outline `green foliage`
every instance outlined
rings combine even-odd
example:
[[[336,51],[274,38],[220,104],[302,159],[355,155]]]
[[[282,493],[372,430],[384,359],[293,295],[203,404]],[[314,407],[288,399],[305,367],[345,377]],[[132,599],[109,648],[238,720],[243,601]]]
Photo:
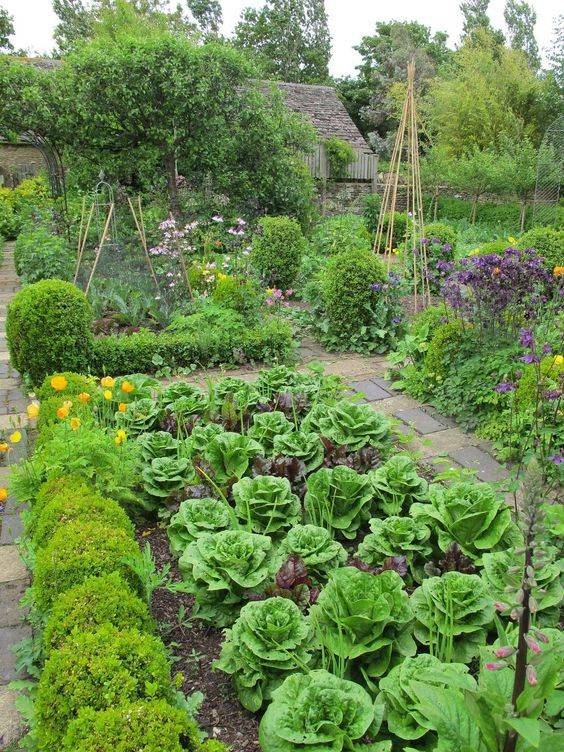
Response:
[[[409,456],[398,454],[390,458],[384,465],[369,473],[369,477],[374,489],[373,494],[376,507],[383,515],[400,515],[402,511],[409,512],[412,505],[415,501],[426,500],[428,489],[428,483],[417,474],[417,470],[414,462]]]
[[[427,375],[436,382],[440,382],[444,379],[452,365],[459,356],[460,346],[465,334],[463,323],[457,319],[437,326],[429,343],[424,360],[424,368]]]
[[[56,396],[50,397],[41,401],[39,415],[37,423],[37,428],[39,432],[39,443],[41,444],[48,435],[48,429],[60,421],[57,412],[68,401],[72,402],[72,416],[77,417],[81,420],[83,424],[92,424],[95,419],[91,403],[80,403],[73,394],[74,399],[69,400],[69,396]]]
[[[346,400],[342,400],[330,407],[320,406],[318,410],[313,409],[306,418],[302,426],[323,436],[337,446],[347,446],[350,451],[357,450],[368,445],[374,446],[385,450],[389,447],[391,439],[391,422],[384,414],[375,412],[370,405],[354,403]]]
[[[360,543],[357,550],[357,555],[360,560],[372,567],[382,565],[387,557],[405,556],[413,579],[418,582],[422,579],[422,566],[432,553],[433,548],[430,543],[431,529],[420,519],[410,517],[388,516],[383,519],[370,519],[370,532]]]
[[[180,556],[189,544],[195,541],[204,534],[217,532],[231,527],[231,520],[224,501],[213,498],[204,498],[184,501],[180,504],[179,511],[173,516],[167,529],[167,534],[171,550],[175,555]]]
[[[333,534],[349,539],[355,538],[360,525],[370,517],[371,507],[374,491],[369,479],[366,475],[360,475],[350,468],[341,465],[331,469],[323,468],[310,475],[306,481],[307,489],[304,502],[306,522],[328,529]]]
[[[308,571],[308,575],[318,582],[325,582],[330,572],[334,569],[344,564],[347,558],[347,553],[342,544],[332,538],[330,531],[322,527],[309,524],[292,526],[280,543],[278,553],[282,560],[286,560],[292,556],[298,556],[304,563]]]
[[[417,709],[418,696],[411,690],[411,683],[414,679],[421,685],[449,687],[451,683],[457,687],[463,685],[473,688],[476,684],[468,672],[468,667],[459,663],[442,664],[436,657],[426,654],[422,654],[412,657],[408,657],[398,666],[393,667],[386,677],[380,680],[379,687],[380,694],[378,701],[386,703],[385,718],[389,732],[403,740],[413,741],[421,739],[429,734],[430,727],[425,723],[425,719]]]
[[[341,179],[346,177],[348,167],[356,160],[356,153],[353,147],[347,142],[334,136],[325,140],[324,145],[329,167],[330,178],[335,179]]]
[[[423,231],[424,237],[432,241],[435,239],[439,241],[441,245],[447,244],[451,246],[453,252],[455,251],[458,239],[458,235],[454,229],[448,225],[440,222],[435,222],[424,226]]]
[[[324,256],[330,256],[355,250],[364,251],[371,251],[371,240],[362,220],[359,216],[352,214],[347,214],[325,219],[316,226],[311,237],[311,244],[314,250]]]
[[[437,537],[439,547],[444,553],[455,541],[464,553],[480,565],[483,552],[507,549],[508,545],[518,543],[520,538],[516,525],[512,522],[511,511],[503,496],[486,483],[459,482],[447,487],[437,484],[432,484],[429,489],[428,503],[417,503],[412,505],[409,513],[432,527]]]
[[[294,427],[281,411],[277,411],[262,413],[256,413],[253,417],[253,422],[248,431],[248,436],[261,444],[265,452],[270,455],[273,451],[273,446],[275,438],[279,436],[291,433]]]
[[[253,478],[243,478],[233,485],[232,491],[235,504],[235,514],[245,524],[247,529],[251,532],[272,536],[281,534],[285,528],[294,524],[299,520],[301,513],[301,506],[299,498],[292,491],[288,478],[268,476],[258,476]]]
[[[559,230],[549,227],[539,227],[537,226],[522,235],[518,240],[517,247],[523,250],[530,248],[534,248],[538,254],[544,257],[544,265],[551,273],[556,266],[564,266],[564,230]]]
[[[353,567],[343,567],[332,571],[327,582],[311,612],[311,618],[316,637],[321,643],[327,667],[336,673],[346,671],[360,677],[371,690],[378,678],[386,674],[392,662],[397,661],[398,655],[406,656],[415,654],[416,646],[411,636],[410,625],[413,616],[407,593],[403,590],[403,582],[397,572],[388,570],[376,576]]]
[[[298,274],[302,257],[305,251],[307,244],[297,220],[281,216],[279,217],[264,217],[259,222],[261,232],[254,236],[252,245],[251,262],[253,266],[267,285],[285,290],[293,284]]]
[[[128,434],[135,435],[151,430],[162,416],[162,411],[159,405],[151,398],[147,397],[128,403],[125,412],[116,413],[117,424],[128,431]]]
[[[86,495],[75,495],[74,491],[69,494],[60,493],[49,502],[43,506],[34,526],[32,541],[34,546],[38,549],[44,548],[48,544],[55,533],[63,526],[72,521],[93,522],[124,531],[128,536],[133,537],[134,528],[126,513],[113,499],[105,498],[96,494]]]
[[[139,549],[134,540],[122,529],[111,527],[95,522],[86,522],[77,520],[60,527],[53,536],[47,546],[38,552],[34,576],[34,591],[35,601],[39,609],[44,610],[49,608],[57,596],[75,585],[81,584],[87,577],[108,574],[116,570],[126,581],[137,588],[138,582],[122,559],[127,556],[139,556]]]
[[[155,432],[142,433],[139,435],[137,441],[140,448],[140,454],[143,461],[150,463],[153,459],[166,457],[173,458],[178,457],[180,445],[179,441],[166,431],[153,431]]]
[[[262,447],[257,442],[246,436],[230,432],[223,432],[213,437],[206,446],[204,453],[204,457],[209,464],[215,481],[219,486],[224,486],[243,477],[250,465],[252,459],[262,452]]]
[[[92,315],[87,299],[81,291],[70,283],[57,280],[44,280],[24,288],[15,295],[8,308],[6,330],[12,364],[21,374],[28,374],[34,384],[40,384],[46,375],[59,371],[88,372],[93,342],[90,330]]]
[[[324,456],[324,447],[319,435],[313,432],[299,431],[292,431],[275,436],[273,442],[273,456],[283,455],[297,458],[304,462],[307,471],[312,471],[318,468],[322,464]]]
[[[375,709],[368,693],[356,683],[336,677],[324,670],[314,670],[306,674],[296,673],[288,677],[280,687],[273,692],[273,700],[263,716],[259,729],[259,742],[263,752],[297,752],[301,750],[330,749],[336,752],[363,747],[362,740],[371,727],[376,735],[381,716],[375,724]],[[392,743],[383,742],[371,744],[373,752],[389,752]]]
[[[381,208],[382,198],[378,193],[372,193],[364,197],[363,204],[363,218],[365,226],[371,237],[375,235],[377,231],[379,217]]]
[[[134,629],[148,633],[153,630],[154,624],[146,604],[136,595],[131,590],[116,571],[109,574],[88,578],[82,583],[63,592],[54,602],[42,636],[46,657],[54,650],[61,648],[66,641],[75,638],[84,632],[94,632],[102,625],[109,624],[119,630]]]
[[[84,708],[79,711],[77,718],[70,723],[63,742],[62,752],[205,752],[208,746],[200,744],[197,726],[188,720],[185,713],[164,700],[150,700],[127,704],[120,703],[118,707],[97,711],[90,708]],[[222,744],[215,752],[221,752]]]
[[[414,635],[419,642],[428,647],[430,654],[447,663],[454,662],[467,663],[478,654],[480,646],[484,644],[487,631],[493,619],[493,598],[488,588],[479,576],[452,571],[446,573],[441,577],[426,578],[411,596],[411,604],[415,618]]]
[[[121,631],[109,626],[103,626],[94,632],[89,632],[69,638],[59,650],[54,650],[46,662],[38,684],[35,709],[40,752],[60,749],[68,724],[76,718],[81,708],[88,707],[94,710],[105,710],[122,703],[135,700],[168,698],[171,694],[170,670],[162,641],[133,629]]]
[[[241,609],[239,617],[231,629],[226,630],[219,660],[213,666],[232,676],[237,695],[244,708],[256,713],[266,700],[270,700],[273,692],[289,674],[306,666],[310,659],[308,648],[310,640],[310,625],[296,604],[287,598],[276,597],[261,601],[248,603]]]
[[[187,547],[179,561],[179,565],[184,581],[184,588],[195,597],[193,613],[199,618],[209,621],[220,627],[229,625],[236,619],[239,606],[246,598],[245,594],[256,590],[267,583],[278,567],[271,538],[238,530],[228,530],[201,536]]]
[[[55,278],[70,281],[74,270],[74,258],[67,241],[64,237],[54,234],[50,226],[41,224],[26,228],[17,238],[14,251],[14,262],[18,274],[26,284],[38,282],[43,279]]]
[[[163,503],[175,492],[185,487],[193,474],[193,469],[188,459],[183,457],[162,457],[153,459],[148,467],[147,465],[142,472],[143,486],[146,493],[151,497],[154,503]]]
[[[15,215],[13,207],[13,202],[11,192],[7,189],[0,187],[0,237],[11,240],[16,238],[20,228],[18,219]]]
[[[213,302],[225,308],[232,309],[244,316],[246,320],[254,321],[258,318],[261,302],[261,294],[258,285],[252,280],[244,280],[237,277],[228,276],[223,279],[217,279],[211,298]]]
[[[91,377],[83,375],[78,373],[66,371],[67,372],[57,372],[46,375],[41,385],[36,391],[37,398],[42,401],[54,396],[59,396],[67,399],[71,399],[79,394],[83,392],[93,395],[97,387],[95,380]],[[51,378],[61,376],[66,379],[67,385],[64,390],[56,391],[51,385]]]

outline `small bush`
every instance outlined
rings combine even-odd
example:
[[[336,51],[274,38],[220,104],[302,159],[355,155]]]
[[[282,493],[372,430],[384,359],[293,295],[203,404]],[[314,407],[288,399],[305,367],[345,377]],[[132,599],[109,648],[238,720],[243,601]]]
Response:
[[[75,521],[94,522],[124,531],[128,536],[133,537],[134,533],[134,527],[124,510],[112,499],[104,498],[97,494],[85,495],[75,495],[74,490],[67,494],[59,494],[44,506],[37,520],[32,539],[34,546],[39,549],[45,547],[50,541],[53,536],[62,525]]]
[[[52,752],[59,749],[69,723],[76,718],[79,711],[86,706],[94,710],[102,710],[140,699],[166,699],[171,695],[170,670],[162,641],[134,629],[119,631],[106,624],[94,632],[88,632],[68,639],[60,649],[53,651],[46,662],[38,683],[35,711],[40,752]]]
[[[62,752],[205,752],[209,747],[200,743],[197,726],[188,720],[186,714],[163,700],[143,701],[101,711],[85,708],[79,711],[77,718],[71,722],[63,741]],[[225,747],[221,746],[216,748],[218,752]]]
[[[55,601],[43,633],[43,640],[46,657],[54,650],[60,648],[67,639],[75,637],[84,632],[92,632],[104,624],[108,624],[120,630],[128,629],[136,629],[142,632],[150,633],[155,625],[145,602],[135,595],[117,573],[113,573],[106,575],[89,578],[82,583],[61,594]]]
[[[372,247],[370,236],[360,216],[350,214],[324,219],[315,229],[311,238],[311,243],[314,250],[326,256],[330,256],[343,252],[347,252],[356,250],[369,251]]]
[[[470,256],[495,254],[503,254],[504,252],[510,245],[509,241],[505,238],[497,238],[499,239],[483,243],[466,255]]]
[[[246,320],[256,320],[258,316],[261,304],[260,292],[256,284],[249,280],[243,280],[236,277],[227,276],[223,278],[218,278],[215,288],[212,294],[212,299],[214,303],[234,310],[244,316]]]
[[[459,319],[440,325],[436,328],[427,350],[424,360],[425,373],[433,380],[440,383],[447,375],[451,367],[456,366],[457,360],[457,352],[465,335],[464,325]]]
[[[393,246],[392,250],[396,249],[400,244],[404,242],[406,237],[407,217],[405,213],[395,212],[394,217],[393,234],[392,236]],[[388,212],[384,218],[381,244],[380,251],[382,252],[386,250],[387,234],[391,216]]]
[[[57,280],[45,280],[26,287],[16,294],[8,308],[6,330],[12,365],[22,374],[28,374],[34,384],[40,384],[46,375],[58,371],[87,371],[89,367],[93,342],[91,333],[92,313],[85,295],[76,287],[70,283]]]
[[[15,214],[13,207],[12,192],[8,189],[0,187],[0,236],[10,240],[15,239],[19,231],[19,221]]]
[[[289,288],[294,282],[298,274],[302,257],[305,251],[307,244],[299,224],[296,220],[284,216],[279,217],[263,217],[259,223],[262,232],[254,236],[252,245],[251,262],[254,267],[267,285],[283,289]]]
[[[325,140],[324,144],[329,166],[330,179],[341,179],[346,177],[348,167],[356,160],[356,153],[353,147],[347,142],[335,137]]]
[[[77,473],[69,474],[63,476],[53,478],[41,484],[32,505],[32,520],[38,520],[44,507],[60,495],[68,495],[72,494],[75,498],[93,495],[93,488],[87,482],[86,478]]]
[[[423,232],[425,237],[430,241],[438,240],[441,246],[447,244],[450,246],[454,253],[458,239],[458,235],[454,229],[447,225],[442,223],[437,222],[425,225]]]
[[[564,364],[556,362],[555,356],[548,356],[542,360],[538,367],[532,364],[524,367],[521,378],[519,380],[515,394],[516,405],[522,410],[531,409],[535,407],[539,385],[537,367],[540,371],[540,393],[556,390],[560,387],[559,383],[564,377]]]
[[[21,276],[24,283],[33,283],[45,279],[57,278],[63,280],[70,280],[73,274],[74,262],[73,254],[70,249],[67,240],[61,236],[53,234],[52,229],[47,225],[40,224],[39,226],[30,226],[20,233],[15,244],[14,255],[14,261],[17,273]]]
[[[53,373],[46,376],[41,385],[36,391],[37,398],[42,401],[55,396],[63,397],[68,399],[81,393],[86,392],[92,395],[97,385],[94,378],[77,373],[67,371],[63,372]],[[61,376],[67,380],[67,385],[64,390],[56,391],[51,385],[51,380],[55,377]]]
[[[519,238],[517,245],[518,249],[523,250],[534,248],[538,254],[544,257],[544,265],[549,271],[553,271],[556,266],[564,266],[564,230],[559,230],[549,227],[534,227]]]
[[[57,411],[69,400],[69,396],[54,396],[44,400],[40,404],[40,410],[37,425],[38,430],[42,439],[44,438],[46,429],[60,421],[57,415]],[[84,404],[78,401],[74,395],[72,395],[72,415],[80,418],[83,423],[93,422],[94,416],[91,403]]]
[[[377,230],[379,217],[381,209],[382,198],[380,194],[373,193],[364,197],[363,206],[364,206],[363,213],[364,224],[371,236],[374,236]]]
[[[47,610],[57,596],[72,587],[81,583],[88,577],[107,574],[116,571],[135,588],[140,587],[137,578],[123,561],[124,557],[132,557],[140,555],[138,545],[124,530],[112,528],[97,522],[86,522],[77,520],[62,527],[54,534],[48,545],[37,553],[34,583],[35,602],[41,611]]]

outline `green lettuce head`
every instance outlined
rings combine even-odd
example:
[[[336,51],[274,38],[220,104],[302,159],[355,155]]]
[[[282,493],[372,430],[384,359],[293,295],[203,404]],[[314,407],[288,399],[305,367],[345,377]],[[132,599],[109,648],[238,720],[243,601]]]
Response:
[[[511,512],[502,495],[498,493],[487,483],[460,482],[448,487],[433,483],[429,489],[429,503],[422,504],[416,503],[410,508],[411,515],[422,520],[436,531],[439,546],[442,551],[446,551],[453,542],[457,543],[464,554],[474,560],[477,564],[481,564],[483,553],[499,550],[522,543],[522,537],[517,527],[512,521]]]
[[[180,504],[178,513],[173,516],[167,529],[167,534],[169,541],[171,552],[177,556],[181,555],[189,544],[196,540],[202,535],[227,529],[231,527],[231,519],[225,503],[218,499],[212,498],[203,498],[184,501]]]
[[[242,478],[248,470],[252,460],[263,451],[261,445],[249,437],[230,432],[223,432],[211,438],[206,447],[203,455],[211,468],[215,482],[220,486],[226,486]]]
[[[221,434],[225,433],[225,429],[222,425],[215,423],[207,423],[204,425],[196,425],[193,429],[189,437],[185,442],[185,451],[188,457],[192,457],[203,454],[211,440]]]
[[[288,674],[304,668],[309,663],[310,657],[308,650],[311,634],[308,620],[293,601],[278,596],[261,601],[249,603],[242,608],[239,617],[231,629],[226,630],[219,660],[213,666],[233,676],[234,685],[241,704],[252,712],[258,711],[266,700],[270,699],[275,688],[280,685]]]
[[[266,454],[269,455],[273,453],[273,444],[276,437],[282,434],[290,434],[294,429],[294,425],[290,423],[282,412],[276,411],[271,412],[258,413],[253,416],[253,423],[248,432],[248,436],[260,443],[263,447]]]
[[[125,412],[116,412],[116,422],[119,427],[123,428],[131,435],[137,434],[149,431],[153,429],[162,416],[162,411],[158,404],[151,398],[144,398],[128,403]]]
[[[179,442],[169,432],[163,431],[155,431],[157,432],[145,433],[140,435],[137,440],[140,447],[141,458],[146,462],[150,463],[153,459],[167,457],[177,458],[179,451]]]
[[[422,520],[409,517],[390,516],[384,519],[370,519],[370,525],[371,533],[364,538],[357,549],[357,557],[370,566],[381,566],[386,558],[401,555],[405,556],[413,579],[419,582],[423,575],[423,565],[425,561],[431,554],[433,549],[429,542],[431,530]]]
[[[296,673],[288,677],[280,687],[273,692],[273,699],[262,719],[259,729],[259,742],[263,752],[316,752],[389,752],[392,742],[362,743],[366,734],[375,737],[379,730],[383,707],[375,707],[368,693],[358,684],[335,676],[324,670],[314,670],[306,674]]]
[[[409,456],[399,454],[392,457],[383,465],[376,470],[370,471],[369,476],[373,485],[375,502],[378,510],[385,516],[394,515],[401,515],[402,511],[408,511],[413,502],[427,499],[428,483],[418,475],[415,464]]]
[[[347,559],[347,552],[339,542],[333,539],[328,529],[309,524],[305,525],[296,525],[290,529],[278,548],[279,557],[284,561],[291,556],[298,556],[304,562],[309,576],[317,582],[325,582],[330,571],[344,564]]]
[[[287,478],[268,476],[258,476],[253,478],[245,477],[233,485],[232,491],[235,502],[235,513],[240,520],[246,523],[248,529],[254,532],[269,535],[280,533],[286,528],[297,522],[301,515],[301,506],[299,498],[292,492],[290,483]]]
[[[303,461],[308,472],[311,472],[319,467],[323,463],[324,455],[324,447],[319,435],[313,432],[297,431],[281,434],[274,437],[273,444],[273,454],[276,456],[284,456],[295,457]]]
[[[391,439],[391,422],[386,416],[373,410],[371,406],[343,400],[333,406],[322,410],[315,416],[317,425],[318,433],[328,439],[334,444],[339,446],[346,445],[351,452],[368,445],[380,447],[385,449],[389,447]]]
[[[210,393],[209,400],[216,410],[221,410],[225,402],[231,402],[237,411],[243,411],[257,404],[260,400],[260,396],[254,385],[239,378],[231,377],[226,377],[217,382],[210,384],[209,389]]]
[[[331,469],[323,468],[310,475],[306,482],[307,488],[304,501],[306,522],[325,528],[336,535],[350,539],[355,538],[360,525],[370,517],[373,494],[373,488],[368,476],[359,474],[350,468],[342,465]]]
[[[175,492],[187,486],[189,482],[195,480],[193,467],[189,460],[185,458],[162,457],[153,459],[150,465],[145,468],[142,473],[143,484],[145,492],[150,496],[157,499],[167,499]]]

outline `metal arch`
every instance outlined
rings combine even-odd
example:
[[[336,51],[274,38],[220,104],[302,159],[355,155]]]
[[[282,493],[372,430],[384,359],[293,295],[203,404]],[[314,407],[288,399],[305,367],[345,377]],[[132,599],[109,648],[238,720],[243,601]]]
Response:
[[[564,115],[560,115],[547,129],[538,152],[536,184],[533,211],[533,224],[555,224],[557,215],[557,208],[562,192],[562,180],[564,168]]]
[[[32,131],[28,131],[20,135],[20,140],[25,143],[35,147],[40,151],[47,165],[48,175],[51,191],[54,198],[62,197],[66,197],[64,170],[60,155],[57,149],[42,136]]]

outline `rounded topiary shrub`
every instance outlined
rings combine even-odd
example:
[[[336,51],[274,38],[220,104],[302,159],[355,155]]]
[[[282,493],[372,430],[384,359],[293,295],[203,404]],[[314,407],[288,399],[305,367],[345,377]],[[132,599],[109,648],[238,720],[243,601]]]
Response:
[[[55,601],[43,633],[43,641],[46,657],[54,650],[60,648],[66,640],[83,632],[92,632],[104,624],[109,624],[118,629],[136,629],[142,632],[150,633],[155,625],[145,602],[132,592],[130,588],[115,571],[110,574],[86,579],[83,583],[61,594]]]
[[[424,226],[424,237],[429,240],[431,245],[435,241],[439,241],[434,244],[443,246],[444,244],[449,245],[452,251],[455,251],[458,239],[458,233],[451,227],[443,223],[436,222]]]
[[[301,260],[307,244],[299,224],[296,220],[285,216],[279,217],[264,217],[258,222],[262,232],[254,236],[252,244],[251,261],[253,266],[263,279],[266,284],[282,289],[286,289],[292,285],[297,277],[299,271]]]
[[[78,474],[73,473],[60,477],[52,478],[42,483],[32,504],[31,528],[27,531],[31,533],[44,507],[59,495],[67,495],[72,494],[73,498],[91,496],[94,492],[92,486],[88,484],[87,479]]]
[[[39,549],[48,545],[52,537],[62,525],[79,520],[87,522],[97,522],[117,529],[121,529],[132,538],[134,534],[134,526],[126,513],[117,502],[94,493],[90,495],[76,495],[72,492],[59,494],[43,507],[35,525],[32,538],[34,546]]]
[[[136,589],[140,588],[138,580],[123,558],[140,556],[137,543],[122,529],[117,529],[95,522],[86,522],[78,520],[61,527],[53,536],[47,546],[39,551],[37,555],[34,577],[34,592],[36,604],[40,610],[47,611],[56,597],[75,585],[82,583],[87,577],[107,574],[116,571]]]
[[[532,248],[541,256],[545,259],[544,265],[546,269],[553,271],[555,267],[559,267],[564,266],[564,230],[557,230],[551,227],[545,227],[539,226],[531,229],[520,237],[517,243],[517,249],[524,250]]]
[[[37,424],[37,428],[40,434],[44,433],[48,437],[45,429],[60,422],[57,412],[65,403],[72,402],[71,413],[72,417],[78,417],[83,424],[93,423],[95,416],[93,411],[92,402],[83,403],[78,400],[76,395],[55,396],[42,400],[40,404],[39,414]],[[44,444],[44,436],[42,435],[39,444]]]
[[[86,708],[80,711],[77,717],[69,726],[63,742],[62,752],[202,752],[207,748],[200,744],[198,730],[195,724],[188,721],[186,714],[163,700],[143,701],[101,711]]]
[[[90,363],[93,341],[91,330],[92,311],[84,293],[71,283],[53,279],[41,281],[23,288],[16,295],[8,307],[6,330],[12,365],[21,373],[29,375],[34,384],[40,384],[46,375],[58,371],[87,371]]]
[[[171,691],[170,668],[162,642],[158,639],[133,629],[119,631],[106,624],[94,632],[86,632],[68,639],[60,649],[52,651],[45,664],[38,683],[35,710],[39,748],[43,752],[53,752],[61,749],[61,744],[70,722],[75,719],[82,708],[88,707],[94,710],[103,710],[136,700],[169,698]]]

